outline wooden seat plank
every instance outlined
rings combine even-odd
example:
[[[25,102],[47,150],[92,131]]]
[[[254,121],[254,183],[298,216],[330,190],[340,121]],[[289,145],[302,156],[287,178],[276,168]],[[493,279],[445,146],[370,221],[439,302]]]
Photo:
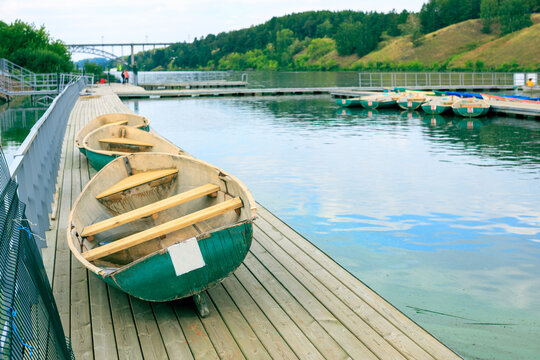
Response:
[[[189,201],[200,197],[214,193],[220,190],[219,186],[212,184],[207,184],[181,193],[162,200],[133,210],[125,213],[85,227],[80,235],[83,237],[91,236],[133,221],[165,210]]]
[[[123,179],[108,189],[101,193],[96,196],[96,200],[134,187],[174,174],[179,171],[175,168],[171,169],[154,170],[143,172],[127,177]]]
[[[101,143],[116,144],[129,145],[138,146],[153,147],[153,144],[129,138],[105,138],[97,140]]]
[[[170,233],[195,224],[200,221],[208,219],[242,207],[242,201],[238,198],[234,198],[195,212],[165,223],[107,244],[82,253],[82,255],[87,261],[92,261],[129,248],[147,241]]]
[[[107,126],[112,125],[124,125],[128,124],[128,120],[122,120],[120,121],[113,122],[109,123],[106,123]]]

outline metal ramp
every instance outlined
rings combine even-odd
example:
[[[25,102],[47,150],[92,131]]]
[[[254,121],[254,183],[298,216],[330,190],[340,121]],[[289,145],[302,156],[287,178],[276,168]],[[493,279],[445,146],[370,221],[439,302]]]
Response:
[[[78,80],[83,74],[47,73],[35,73],[4,58],[0,58],[0,96],[8,102],[14,96],[32,96],[35,102],[43,105],[47,105],[70,84]]]

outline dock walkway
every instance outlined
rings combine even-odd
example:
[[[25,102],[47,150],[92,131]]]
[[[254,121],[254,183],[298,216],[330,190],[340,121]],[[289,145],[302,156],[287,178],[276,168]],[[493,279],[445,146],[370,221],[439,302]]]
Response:
[[[66,232],[70,209],[83,188],[95,172],[74,145],[75,134],[84,124],[97,116],[111,112],[131,112],[107,86],[98,87],[94,95],[80,97],[71,114],[66,132],[59,174],[59,196],[50,230],[47,234],[48,248],[43,249],[45,267],[51,283],[66,335],[70,337],[76,359],[341,359],[460,359],[457,355],[438,341],[263,207],[259,206],[257,219],[254,224],[254,240],[247,258],[234,274],[207,292],[211,314],[203,319],[199,316],[191,299],[162,303],[150,303],[136,299],[108,285],[90,273],[72,256],[66,243]]]

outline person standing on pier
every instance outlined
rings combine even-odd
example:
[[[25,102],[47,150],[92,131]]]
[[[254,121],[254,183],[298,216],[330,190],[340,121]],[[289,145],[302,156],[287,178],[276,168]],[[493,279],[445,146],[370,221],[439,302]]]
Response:
[[[129,74],[127,69],[125,70],[124,71],[125,83],[128,84],[129,82]]]
[[[122,84],[126,83],[125,82],[125,76],[124,71],[121,72]]]

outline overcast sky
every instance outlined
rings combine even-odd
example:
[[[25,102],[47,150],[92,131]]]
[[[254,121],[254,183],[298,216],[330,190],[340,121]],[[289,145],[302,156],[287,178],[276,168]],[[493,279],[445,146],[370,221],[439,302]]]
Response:
[[[43,25],[54,39],[59,39],[67,43],[136,42],[167,42],[190,41],[194,38],[231,30],[235,30],[263,23],[273,17],[310,10],[347,10],[388,12],[392,9],[418,11],[426,0],[412,0],[408,1],[388,0],[377,1],[373,0],[207,0],[92,0],[88,1],[60,0],[0,0],[0,20],[10,23],[17,19],[37,25]],[[123,55],[127,55],[127,48]]]

